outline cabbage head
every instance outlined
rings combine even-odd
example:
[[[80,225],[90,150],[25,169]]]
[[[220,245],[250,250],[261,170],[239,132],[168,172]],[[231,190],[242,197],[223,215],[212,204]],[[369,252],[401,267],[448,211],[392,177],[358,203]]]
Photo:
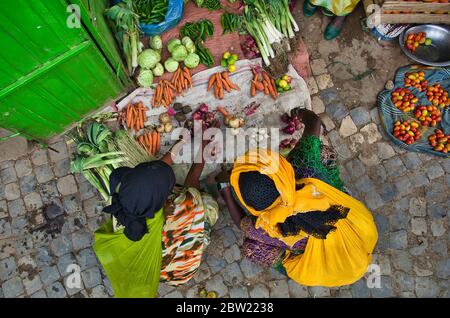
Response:
[[[183,45],[179,45],[174,48],[173,49],[171,53],[173,59],[179,62],[181,62],[185,60],[188,54],[187,50]]]
[[[161,63],[157,63],[155,67],[154,67],[152,71],[154,76],[162,76],[164,73],[164,68],[162,64]]]
[[[161,37],[158,35],[156,35],[151,37],[149,44],[151,48],[157,51],[161,50],[163,46]]]
[[[138,63],[141,68],[146,69],[150,69],[154,68],[156,64],[160,61],[161,58],[159,52],[156,51],[152,49],[147,49],[138,55]]]
[[[191,38],[187,37],[183,37],[182,42],[181,40],[182,43],[186,48],[189,54],[190,53],[195,53],[196,49],[196,47],[194,43]]]
[[[199,65],[200,59],[198,55],[194,53],[189,53],[184,61],[185,66],[191,69],[195,68]]]
[[[165,69],[169,72],[174,72],[178,69],[179,65],[179,63],[175,60],[173,58],[169,58],[165,61],[164,65]]]
[[[177,38],[172,38],[174,39],[170,39],[167,44],[167,48],[170,53],[172,53],[173,49],[177,46],[181,44],[181,41]]]
[[[146,88],[150,87],[152,85],[153,81],[153,73],[151,70],[141,69],[139,74],[137,78],[137,83],[138,81],[139,86]]]

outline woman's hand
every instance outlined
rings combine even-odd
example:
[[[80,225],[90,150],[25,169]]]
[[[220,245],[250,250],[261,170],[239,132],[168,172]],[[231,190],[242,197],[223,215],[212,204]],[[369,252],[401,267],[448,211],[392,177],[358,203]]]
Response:
[[[303,134],[303,137],[310,135],[313,135],[320,136],[321,128],[321,121],[319,116],[312,111],[304,108],[302,108],[298,107],[291,110],[291,117],[297,116],[299,119],[305,126]]]

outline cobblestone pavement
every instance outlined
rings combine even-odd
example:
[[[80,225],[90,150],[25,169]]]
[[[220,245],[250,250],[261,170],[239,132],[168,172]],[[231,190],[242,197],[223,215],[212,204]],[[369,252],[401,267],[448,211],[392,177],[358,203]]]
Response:
[[[326,142],[334,146],[339,155],[342,176],[350,192],[365,203],[374,214],[379,233],[379,239],[372,262],[381,268],[381,288],[368,288],[364,278],[352,285],[340,288],[306,287],[297,284],[274,270],[259,267],[242,258],[239,247],[242,243],[242,236],[229,217],[227,211],[221,211],[221,216],[212,233],[212,242],[204,256],[204,260],[196,276],[187,285],[177,288],[162,284],[159,291],[160,297],[197,297],[200,288],[216,292],[221,297],[450,297],[450,260],[448,255],[450,190],[450,160],[405,151],[390,144],[380,128],[378,113],[374,107],[356,106],[342,100],[324,59],[314,56],[311,61],[313,76],[308,82],[312,94],[313,110],[320,115],[326,128]],[[92,233],[103,221],[99,196],[81,176],[69,174],[69,150],[62,140],[51,146],[59,150],[59,154],[45,150],[36,150],[26,157],[0,163],[0,297],[109,297],[113,294],[109,282],[92,249]],[[67,266],[74,263],[81,267],[82,285],[80,289],[68,288],[65,279],[68,275]]]

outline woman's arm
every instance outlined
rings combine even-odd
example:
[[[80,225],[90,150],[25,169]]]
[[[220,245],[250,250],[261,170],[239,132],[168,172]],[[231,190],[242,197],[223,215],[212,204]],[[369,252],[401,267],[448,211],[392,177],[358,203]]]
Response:
[[[223,188],[219,191],[223,198],[228,208],[229,213],[234,223],[240,228],[241,220],[245,217],[245,213],[239,204],[235,200],[232,194],[230,183],[230,173],[226,170],[224,170],[216,176],[215,179],[218,184],[227,184],[227,186]]]
[[[172,157],[176,155],[176,152],[172,151],[174,150],[178,151],[182,146],[185,142],[183,139],[181,139],[173,145],[166,153],[160,160],[171,166],[174,162]]]
[[[302,122],[305,125],[304,130],[302,137],[306,137],[312,135],[319,137],[321,132],[321,120],[319,116],[312,111],[302,108],[296,108],[292,110],[291,111],[291,116],[297,116]]]

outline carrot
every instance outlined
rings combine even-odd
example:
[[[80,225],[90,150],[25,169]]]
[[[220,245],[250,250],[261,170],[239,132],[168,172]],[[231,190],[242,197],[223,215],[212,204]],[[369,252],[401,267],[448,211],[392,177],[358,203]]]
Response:
[[[251,86],[251,95],[253,98],[256,94],[256,89],[254,81],[252,81]]]
[[[175,90],[175,88],[170,82],[166,80],[165,82],[167,86],[168,85],[171,89]]]
[[[240,91],[240,88],[235,84],[230,82],[230,84],[229,82],[230,88]]]
[[[153,154],[156,154],[157,138],[157,132],[155,129],[152,133],[152,146]]]
[[[128,106],[126,110],[126,118],[127,126],[130,127],[132,112],[131,114],[130,106]]]
[[[216,78],[218,79],[216,79],[218,86],[218,87],[222,88],[223,87],[222,83],[222,79],[220,73],[216,73]]]
[[[252,73],[255,77],[257,74],[255,68],[252,67],[251,69],[252,71]]]
[[[186,80],[187,79],[191,89],[192,89],[192,80],[189,69],[186,67],[184,67],[184,71],[186,76]]]
[[[260,82],[252,80],[253,84],[254,82],[255,88],[259,91],[263,91],[264,89],[264,85]]]
[[[147,138],[147,150],[149,154],[152,154],[153,149],[152,148],[151,136],[151,132],[149,131],[146,136]]]
[[[273,78],[271,80],[271,84],[274,94],[274,98],[277,98],[278,94],[275,82]]]
[[[227,82],[223,77],[222,80],[223,86],[228,93],[229,91],[230,93],[231,89]]]
[[[269,84],[270,82],[270,78],[266,72],[264,71],[262,74],[262,75],[265,81],[266,80]]]
[[[223,99],[224,95],[223,88],[220,88],[219,93],[219,98],[222,99]]]
[[[209,80],[208,83],[207,91],[210,91],[211,87],[212,87],[216,80],[216,76],[214,75],[212,75]]]
[[[160,148],[160,134],[161,133],[157,132],[157,138],[156,147],[156,151],[159,152]]]
[[[226,109],[220,106],[216,106],[218,107],[216,109],[225,117],[229,116],[229,114]]]
[[[268,86],[270,85],[268,83],[265,79],[263,82],[264,88],[264,92],[267,96],[269,94],[269,90]]]
[[[187,90],[189,87],[189,82],[187,78],[184,78],[185,89]]]

